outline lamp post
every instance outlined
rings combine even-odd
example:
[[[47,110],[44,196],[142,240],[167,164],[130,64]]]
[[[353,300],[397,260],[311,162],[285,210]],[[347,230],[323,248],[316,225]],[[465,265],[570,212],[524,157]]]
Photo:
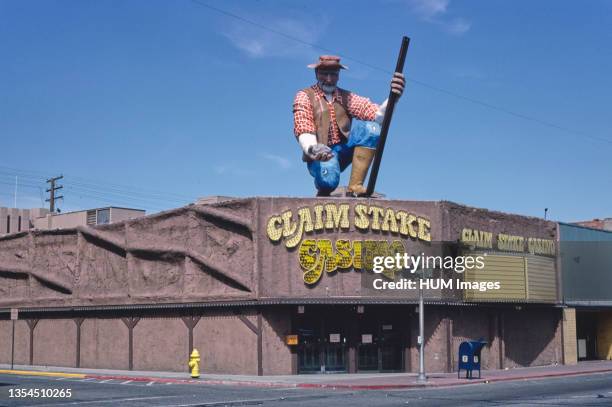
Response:
[[[425,374],[424,351],[424,298],[423,293],[422,282],[424,278],[424,268],[422,268],[421,279],[419,282],[419,334],[418,342],[419,344],[419,370],[417,379],[417,383],[426,383],[427,379]]]

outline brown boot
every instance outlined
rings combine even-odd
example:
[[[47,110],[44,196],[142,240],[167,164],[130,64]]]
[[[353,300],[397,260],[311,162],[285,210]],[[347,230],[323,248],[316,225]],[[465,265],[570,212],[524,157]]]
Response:
[[[356,146],[354,150],[351,173],[348,189],[351,192],[357,195],[363,195],[367,191],[363,184],[367,173],[376,151],[375,149],[360,146]]]

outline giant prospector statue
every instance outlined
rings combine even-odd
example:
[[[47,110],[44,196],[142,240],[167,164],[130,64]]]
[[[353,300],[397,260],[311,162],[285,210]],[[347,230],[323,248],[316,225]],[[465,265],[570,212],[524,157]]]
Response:
[[[348,68],[340,62],[340,57],[329,55],[320,56],[318,62],[307,66],[314,69],[317,83],[297,92],[293,103],[294,133],[303,151],[303,159],[307,164],[308,171],[313,177],[318,196],[327,196],[338,187],[341,173],[352,163],[351,174],[348,189],[349,194],[358,196],[371,195],[371,191],[363,185],[370,165],[376,155],[381,156],[395,100],[402,95],[404,87],[404,77],[401,72],[408,42],[405,38],[396,70],[391,81],[391,89],[389,98],[379,105],[364,97],[338,87],[340,70]],[[377,174],[377,166],[373,174]]]

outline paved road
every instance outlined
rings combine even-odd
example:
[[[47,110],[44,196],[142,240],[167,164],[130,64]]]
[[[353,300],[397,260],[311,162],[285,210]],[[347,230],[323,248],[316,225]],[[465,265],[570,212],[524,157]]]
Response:
[[[0,406],[52,406],[65,405],[95,407],[122,406],[247,406],[255,405],[279,407],[330,406],[497,406],[612,406],[612,374],[596,374],[586,376],[459,386],[452,388],[435,388],[418,390],[376,391],[338,391],[321,389],[269,388],[218,386],[195,384],[169,384],[154,382],[135,382],[127,380],[110,380],[0,375]],[[11,398],[9,394],[17,395],[17,389],[33,390],[38,389],[70,389],[72,397],[68,398]]]

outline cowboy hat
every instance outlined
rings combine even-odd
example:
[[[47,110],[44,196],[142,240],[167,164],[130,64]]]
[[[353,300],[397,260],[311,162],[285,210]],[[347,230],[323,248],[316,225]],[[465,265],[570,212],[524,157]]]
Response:
[[[311,64],[308,65],[308,68],[312,68],[316,69],[320,68],[329,69],[348,69],[348,67],[344,65],[340,64],[340,57],[331,55],[321,55],[317,63]]]

